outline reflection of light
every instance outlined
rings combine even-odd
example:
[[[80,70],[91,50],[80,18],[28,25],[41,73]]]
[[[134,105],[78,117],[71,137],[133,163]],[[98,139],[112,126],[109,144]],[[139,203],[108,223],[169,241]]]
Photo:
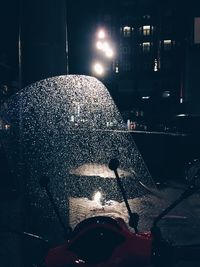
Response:
[[[188,116],[188,114],[178,114],[177,117],[184,117]]]
[[[124,219],[126,221],[128,221],[128,215],[124,210],[124,203],[120,201],[120,202],[113,200],[106,201],[104,206],[100,205],[98,205],[93,199],[89,200],[88,198],[81,197],[83,198],[77,198],[69,197],[69,221],[70,225],[74,228],[78,223],[86,218],[103,215],[104,216],[109,216],[113,218],[117,218],[120,217]],[[134,199],[132,203],[131,202],[132,206],[136,206],[135,199]]]
[[[150,99],[150,96],[142,96],[142,99]]]
[[[94,66],[94,70],[96,74],[101,75],[104,73],[104,69],[102,64],[98,63],[95,63]]]
[[[84,263],[86,262],[80,259],[77,260],[75,260],[75,263],[79,264],[80,263]]]
[[[97,191],[93,196],[93,201],[94,201],[99,204],[101,204],[101,201],[102,195],[100,191]]]
[[[114,179],[116,178],[114,172],[110,170],[106,164],[87,163],[82,165],[81,165],[78,167],[71,170],[70,169],[70,174],[74,175],[78,177],[81,176],[88,177],[94,176],[104,178],[109,178],[107,179],[114,178]],[[120,177],[123,178],[129,177],[133,174],[125,170],[119,168],[118,170]],[[109,125],[110,126],[112,126],[112,122],[110,120]]]

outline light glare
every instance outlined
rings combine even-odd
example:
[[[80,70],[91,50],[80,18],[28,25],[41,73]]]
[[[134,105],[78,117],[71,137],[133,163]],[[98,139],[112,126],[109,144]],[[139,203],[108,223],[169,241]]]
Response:
[[[96,46],[98,50],[102,50],[103,48],[103,43],[101,41],[97,41]]]
[[[105,52],[105,53],[108,58],[112,58],[114,54],[112,49],[110,48],[111,49],[107,49]]]
[[[102,47],[104,52],[105,52],[110,49],[109,43],[107,42],[103,42]]]
[[[96,74],[101,75],[104,73],[104,69],[102,65],[103,64],[98,63],[95,63],[94,66],[94,70]]]
[[[104,39],[105,37],[105,31],[104,30],[100,30],[98,33],[98,38],[100,39]]]

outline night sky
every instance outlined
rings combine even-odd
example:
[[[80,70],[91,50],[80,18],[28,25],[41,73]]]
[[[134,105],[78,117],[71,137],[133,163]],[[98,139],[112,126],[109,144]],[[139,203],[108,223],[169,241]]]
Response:
[[[90,66],[88,63],[88,59],[93,56],[91,54],[93,43],[93,39],[96,27],[98,20],[98,13],[101,8],[102,0],[99,4],[95,1],[68,1],[68,10],[67,14],[68,28],[68,35],[69,57],[69,73],[88,74],[90,73]]]
[[[4,82],[3,78],[9,80],[13,78],[10,76],[15,76],[17,72],[18,64],[18,16],[19,14],[18,9],[19,11],[18,1],[4,0],[2,0],[0,4],[0,59],[0,81]],[[3,76],[2,74],[3,71]]]

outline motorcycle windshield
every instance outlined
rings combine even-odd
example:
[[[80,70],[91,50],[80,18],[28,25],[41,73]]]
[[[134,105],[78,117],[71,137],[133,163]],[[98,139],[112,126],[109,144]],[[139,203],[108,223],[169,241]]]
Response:
[[[57,235],[56,225],[57,219],[44,190],[39,186],[39,178],[44,175],[50,178],[49,188],[59,209],[64,222],[73,228],[82,220],[95,215],[108,215],[114,217],[122,217],[128,223],[128,214],[118,187],[114,173],[108,168],[108,164],[111,159],[116,158],[120,161],[118,172],[125,189],[132,211],[138,212],[141,217],[140,229],[144,229],[150,226],[157,209],[157,198],[152,202],[145,201],[147,193],[140,183],[154,190],[155,184],[142,157],[117,108],[105,86],[95,78],[81,75],[65,75],[42,80],[26,87],[10,99],[4,106],[1,117],[9,126],[9,132],[5,138],[5,146],[16,177],[18,177],[18,183],[24,201],[23,208],[25,216],[31,215],[34,220],[26,220],[28,230],[34,229],[38,234]]]

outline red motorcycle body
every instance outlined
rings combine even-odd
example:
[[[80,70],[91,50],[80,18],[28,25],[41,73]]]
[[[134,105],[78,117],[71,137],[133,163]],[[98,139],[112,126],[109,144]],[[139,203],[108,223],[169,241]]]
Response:
[[[123,219],[119,218],[113,219],[111,217],[103,216],[98,216],[96,217],[92,217],[83,221],[76,226],[72,234],[72,237],[64,244],[55,248],[50,249],[47,255],[45,262],[46,267],[70,267],[74,266],[85,267],[131,267],[135,266],[140,267],[144,267],[149,265],[151,260],[152,242],[152,238],[151,233],[133,233],[127,226]]]

